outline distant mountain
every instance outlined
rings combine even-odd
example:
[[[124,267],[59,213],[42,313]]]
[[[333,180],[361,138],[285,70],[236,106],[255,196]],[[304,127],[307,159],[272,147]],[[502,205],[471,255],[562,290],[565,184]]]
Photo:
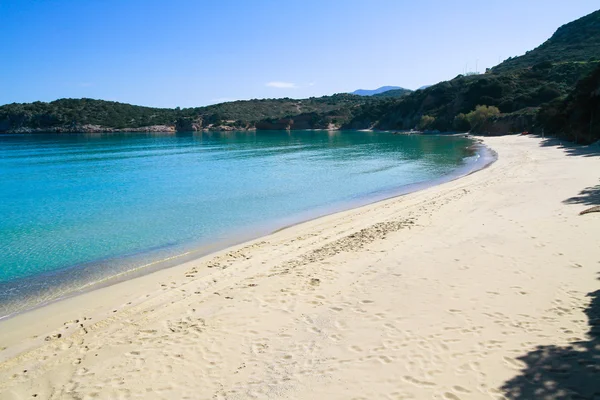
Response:
[[[371,90],[360,89],[353,92],[351,94],[362,96],[371,96],[379,94],[393,90],[398,90],[409,91],[410,93],[410,90],[402,88],[403,87],[393,86],[383,86],[377,89]]]
[[[375,94],[371,97],[376,98],[399,98],[407,95],[413,92],[412,90],[403,88],[398,88],[400,89],[394,89]]]
[[[422,86],[415,90],[422,90],[430,87],[431,86],[433,85],[425,85],[423,86]]]

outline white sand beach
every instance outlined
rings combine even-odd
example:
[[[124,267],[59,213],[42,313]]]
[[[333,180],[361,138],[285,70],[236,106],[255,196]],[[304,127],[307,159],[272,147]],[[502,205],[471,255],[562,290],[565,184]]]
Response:
[[[578,214],[599,202],[600,158],[569,148],[542,145],[542,139],[525,136],[485,137],[483,142],[498,153],[498,160],[489,167],[468,176],[418,192],[306,222],[201,259],[64,300],[0,322],[0,399],[279,399],[440,399],[565,398],[573,390],[600,397],[599,339],[590,328],[589,317],[598,314],[600,291],[600,213]]]

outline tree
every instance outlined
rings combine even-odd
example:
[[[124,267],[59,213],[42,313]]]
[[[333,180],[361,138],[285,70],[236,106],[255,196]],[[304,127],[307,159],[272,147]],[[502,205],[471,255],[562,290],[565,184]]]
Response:
[[[420,130],[427,130],[432,128],[434,123],[435,123],[435,117],[427,115],[422,115],[417,127]]]
[[[478,105],[475,109],[467,114],[466,117],[471,127],[471,131],[476,132],[480,132],[484,127],[486,122],[487,122],[491,119],[500,115],[500,111],[497,107],[493,106]]]
[[[464,113],[459,113],[461,114],[456,115],[453,122],[453,127],[456,131],[463,132],[469,131],[471,129],[471,125],[467,117]]]

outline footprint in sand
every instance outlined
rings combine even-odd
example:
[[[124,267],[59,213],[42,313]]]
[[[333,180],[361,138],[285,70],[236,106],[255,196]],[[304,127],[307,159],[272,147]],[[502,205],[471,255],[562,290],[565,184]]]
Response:
[[[55,334],[48,336],[45,337],[45,341],[49,341],[59,339],[63,336],[62,335],[61,333],[56,333],[58,334]]]
[[[389,357],[384,355],[383,356],[379,356],[379,359],[382,364],[387,364],[392,363],[393,360]]]
[[[469,390],[461,386],[460,386],[456,385],[458,386],[453,386],[453,390],[460,393],[472,393]]]
[[[443,395],[443,396],[445,399],[454,400],[461,400],[460,397],[450,392],[445,392]]]
[[[410,376],[404,376],[403,379],[407,382],[419,387],[430,387],[435,386],[435,383],[429,381],[419,380]]]

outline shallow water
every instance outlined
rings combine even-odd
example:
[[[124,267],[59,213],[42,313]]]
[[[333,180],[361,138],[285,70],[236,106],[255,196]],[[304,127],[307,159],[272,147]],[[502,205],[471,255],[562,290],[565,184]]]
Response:
[[[412,184],[434,180],[463,168],[477,158],[466,149],[473,143],[464,137],[442,136],[397,135],[389,133],[304,131],[249,132],[177,134],[64,135],[0,135],[0,316],[65,294],[69,291],[151,262],[210,244],[232,241],[234,237],[255,236],[273,228],[377,198]],[[50,290],[68,281],[77,283],[56,291]]]

